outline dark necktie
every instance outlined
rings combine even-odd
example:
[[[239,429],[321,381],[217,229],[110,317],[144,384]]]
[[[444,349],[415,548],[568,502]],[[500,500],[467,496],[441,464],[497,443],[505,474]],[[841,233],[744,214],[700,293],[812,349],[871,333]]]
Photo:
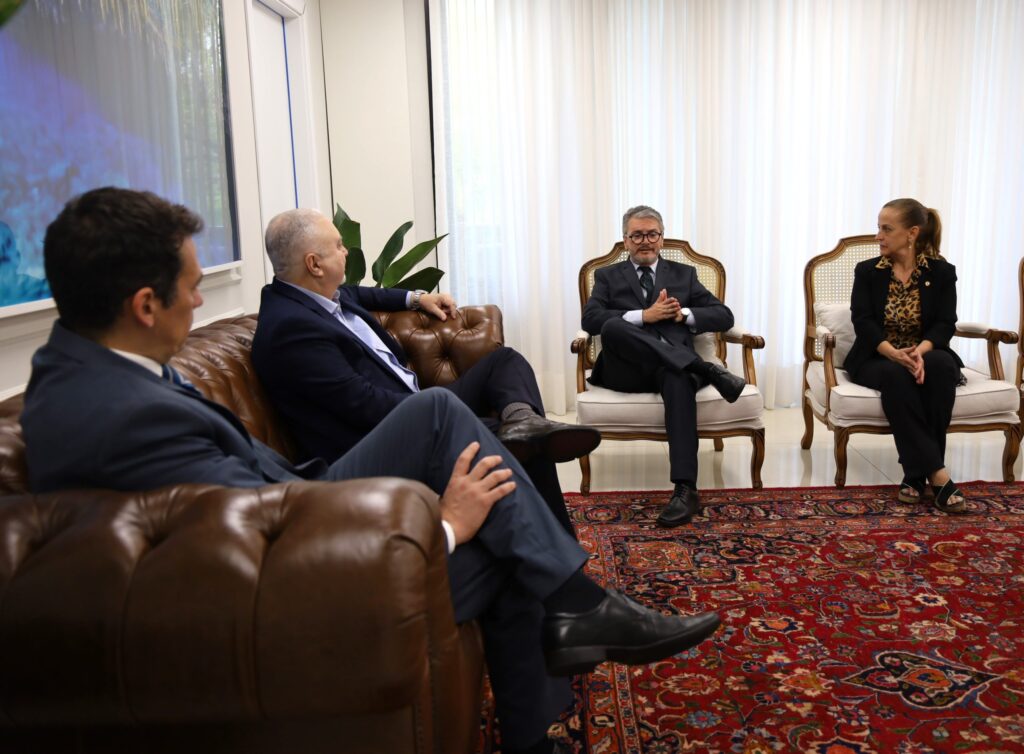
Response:
[[[653,300],[654,286],[652,269],[647,266],[639,266],[640,276],[640,284],[645,293],[645,305],[650,306]]]

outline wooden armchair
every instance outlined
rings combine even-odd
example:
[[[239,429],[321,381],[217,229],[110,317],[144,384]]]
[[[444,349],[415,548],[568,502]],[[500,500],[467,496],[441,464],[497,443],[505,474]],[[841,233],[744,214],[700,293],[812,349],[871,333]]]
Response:
[[[850,314],[850,300],[856,263],[879,255],[879,247],[872,234],[842,238],[834,250],[811,258],[804,271],[805,315],[803,398],[802,404],[805,427],[801,445],[805,450],[811,446],[814,418],[823,423],[835,434],[836,487],[845,486],[847,457],[846,450],[850,435],[856,433],[891,434],[877,391],[852,383],[842,366],[855,337]],[[1020,392],[1005,379],[998,349],[1000,343],[1012,344],[1018,341],[1017,334],[974,323],[959,322],[954,335],[961,337],[984,339],[987,343],[989,375],[969,368],[962,369],[968,383],[958,387],[949,432],[973,432],[1002,431],[1006,437],[1002,463],[1004,482],[1013,481],[1013,465],[1018,454],[1021,436]]]
[[[722,451],[724,438],[739,436],[749,437],[753,445],[750,464],[752,488],[762,488],[761,469],[764,458],[763,399],[757,385],[752,350],[764,348],[764,338],[734,328],[724,333],[702,333],[695,338],[695,347],[703,359],[726,366],[727,343],[742,345],[743,370],[747,384],[740,398],[733,404],[727,403],[712,386],[706,387],[697,392],[697,428],[699,437],[713,439],[715,450]],[[590,385],[586,381],[600,351],[600,336],[591,336],[581,330],[571,344],[571,352],[577,356],[577,422],[596,427],[601,433],[602,439],[619,440],[641,439],[667,441],[664,420],[664,403],[658,393],[624,393]],[[726,273],[722,264],[714,258],[695,252],[686,240],[666,239],[660,255],[664,258],[696,267],[699,282],[725,302]],[[579,274],[579,289],[581,312],[589,299],[597,270],[624,260],[629,256],[621,240],[607,254],[584,263]],[[590,488],[590,456],[579,458],[582,475],[580,493],[588,495]]]

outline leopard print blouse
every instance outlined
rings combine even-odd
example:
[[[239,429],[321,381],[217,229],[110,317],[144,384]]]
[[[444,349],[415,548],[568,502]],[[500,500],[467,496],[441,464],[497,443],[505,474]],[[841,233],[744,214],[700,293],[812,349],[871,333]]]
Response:
[[[921,308],[919,282],[923,270],[929,267],[927,258],[920,253],[916,259],[917,264],[906,285],[900,282],[895,275],[891,275],[884,313],[884,329],[888,342],[897,349],[916,346],[921,342],[922,334]],[[875,266],[880,269],[892,268],[891,260],[884,257]]]

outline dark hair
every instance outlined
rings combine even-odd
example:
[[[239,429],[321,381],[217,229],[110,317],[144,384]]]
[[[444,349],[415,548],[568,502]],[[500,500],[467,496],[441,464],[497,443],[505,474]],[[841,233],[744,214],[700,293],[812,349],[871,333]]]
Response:
[[[882,207],[895,209],[898,213],[900,220],[905,227],[919,226],[921,230],[915,242],[915,255],[923,254],[927,257],[940,257],[941,231],[941,220],[936,210],[924,207],[919,201],[911,198],[899,198],[888,202]]]
[[[96,335],[107,331],[117,318],[123,303],[141,288],[152,287],[157,298],[166,306],[173,304],[182,263],[180,248],[187,239],[202,229],[202,219],[183,205],[172,203],[149,192],[105,187],[87,192],[70,200],[47,229],[44,244],[44,266],[62,323],[71,330],[86,335]]]

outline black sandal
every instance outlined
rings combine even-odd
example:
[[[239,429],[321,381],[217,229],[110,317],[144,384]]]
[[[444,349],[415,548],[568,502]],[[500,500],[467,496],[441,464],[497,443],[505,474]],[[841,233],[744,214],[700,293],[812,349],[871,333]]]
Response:
[[[935,496],[933,503],[934,507],[940,511],[947,513],[961,513],[966,512],[966,498],[954,482],[950,479],[940,487],[932,484],[932,488]]]
[[[922,477],[918,478],[912,478],[905,476],[900,484],[897,497],[900,502],[907,504],[913,504],[917,503],[924,498],[926,491],[926,479]]]

